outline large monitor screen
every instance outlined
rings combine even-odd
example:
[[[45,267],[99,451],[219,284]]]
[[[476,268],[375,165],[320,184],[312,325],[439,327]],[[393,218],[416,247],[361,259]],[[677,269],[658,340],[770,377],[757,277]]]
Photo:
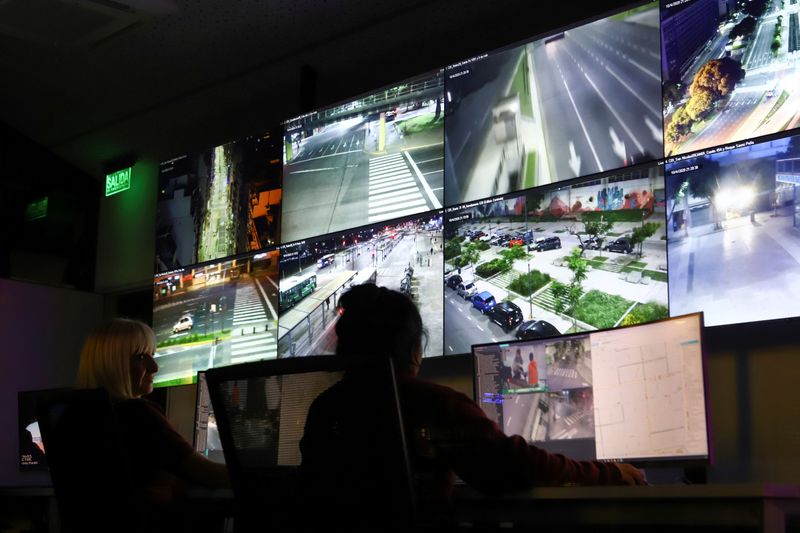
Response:
[[[683,461],[706,460],[710,457],[703,355],[701,340],[702,314],[694,314],[632,327],[576,334],[564,337],[474,347],[476,400],[489,418],[497,422],[506,434],[519,435],[537,446],[576,458],[606,461]]]
[[[278,357],[334,354],[336,341],[334,329],[337,314],[336,310],[338,298],[351,286],[363,283],[372,283],[403,292],[416,303],[428,332],[428,341],[424,348],[424,357],[442,355],[442,216],[440,212],[432,212],[384,224],[378,224],[351,231],[333,234],[281,246],[280,311]]]
[[[156,273],[275,246],[279,239],[281,196],[281,129],[276,130],[217,146],[201,152],[181,156],[162,163],[160,169],[157,218]]]
[[[443,131],[444,113],[442,72],[435,72],[362,97],[358,99],[296,118],[286,122],[284,141],[284,181],[285,201],[283,207],[281,241],[285,243],[441,208],[443,196]]]
[[[230,259],[159,274],[155,277],[153,325],[157,342],[156,360],[160,368],[155,380],[156,386],[191,383],[199,370],[243,362],[275,358],[277,354],[278,276],[279,251],[274,249],[236,259]]]
[[[663,96],[665,135],[665,153],[669,155],[686,153],[773,133],[797,127],[800,120],[800,78],[798,74],[800,42],[796,1],[751,0],[747,2],[719,2],[715,0],[666,1],[661,16]]]
[[[447,208],[445,215],[445,354],[467,353],[473,344],[608,328],[651,321],[668,317],[667,260],[664,217],[664,180],[661,165],[649,164],[612,174],[567,182]]]
[[[445,202],[447,206],[653,160],[662,156],[661,93],[658,2],[651,3],[512,48],[485,54],[446,68],[446,95],[447,117],[445,128],[446,178]]]
[[[673,315],[703,310],[708,326],[798,316],[798,309],[794,302],[800,297],[800,235],[797,230],[800,220],[795,191],[800,178],[800,135],[758,143],[748,142],[707,152],[702,155],[684,157],[666,165],[669,221],[668,225],[670,310]]]

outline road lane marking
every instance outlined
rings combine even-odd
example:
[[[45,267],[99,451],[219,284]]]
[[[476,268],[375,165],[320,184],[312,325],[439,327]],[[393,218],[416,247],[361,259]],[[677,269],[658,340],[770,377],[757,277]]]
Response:
[[[638,139],[633,134],[617,112],[606,99],[599,89],[586,72],[584,75],[600,98],[620,124],[628,135],[633,141],[640,153],[644,153],[645,151]]]
[[[422,186],[429,198],[435,209],[442,209],[442,204],[438,200],[416,164],[411,156],[408,151],[403,151],[404,154],[408,160],[413,169],[416,173],[419,178],[420,182]]]
[[[579,111],[576,105],[571,92],[562,72],[557,60],[556,61],[556,65],[563,83],[567,92],[567,94],[575,112],[582,130],[590,147],[599,170],[602,171],[604,170],[589,136]]]
[[[660,119],[661,117],[657,109],[651,107],[650,101],[648,102],[639,94],[635,91],[617,74],[609,67],[604,64],[604,68],[626,89],[632,94],[652,113]]]

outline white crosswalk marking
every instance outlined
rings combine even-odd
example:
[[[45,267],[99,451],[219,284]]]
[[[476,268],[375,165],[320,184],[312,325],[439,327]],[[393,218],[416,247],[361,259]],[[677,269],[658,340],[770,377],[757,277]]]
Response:
[[[575,369],[561,368],[557,368],[553,370],[553,374],[557,376],[570,378],[575,379],[579,378],[577,371]]]
[[[428,211],[430,208],[421,188],[401,152],[371,159],[369,164],[368,219],[370,223]]]
[[[273,359],[277,357],[277,343],[273,331],[252,335],[248,335],[231,338],[231,363],[241,363],[249,361],[268,359]]]
[[[265,359],[273,359],[277,357],[277,342],[275,336],[275,328],[271,326],[271,332],[266,329],[273,322],[268,316],[264,305],[254,284],[250,282],[237,284],[233,314],[233,335],[230,340],[231,360],[232,364]]]

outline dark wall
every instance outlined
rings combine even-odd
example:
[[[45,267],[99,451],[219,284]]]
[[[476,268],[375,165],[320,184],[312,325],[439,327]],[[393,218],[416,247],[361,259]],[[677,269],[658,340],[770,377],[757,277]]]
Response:
[[[0,279],[0,337],[2,341],[0,352],[0,459],[0,486],[49,485],[49,475],[45,472],[19,472],[18,461],[17,391],[41,390],[71,386],[76,375],[80,350],[84,339],[90,330],[102,320],[104,303],[101,296],[84,292],[10,280]]]
[[[37,144],[0,123],[0,228],[0,277],[11,278],[90,291],[94,286],[98,199],[100,191],[98,182]],[[26,205],[47,197],[47,215],[33,220],[27,220]]]

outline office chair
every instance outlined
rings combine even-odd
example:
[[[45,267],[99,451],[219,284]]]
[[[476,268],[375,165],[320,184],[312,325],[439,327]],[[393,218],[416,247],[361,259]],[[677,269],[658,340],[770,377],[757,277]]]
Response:
[[[239,511],[235,521],[237,529],[266,531],[329,530],[409,530],[416,522],[415,500],[393,367],[390,360],[380,361],[368,370],[370,377],[359,389],[345,391],[345,409],[334,409],[335,415],[314,405],[314,431],[306,423],[311,405],[320,394],[331,395],[330,389],[344,377],[347,365],[334,355],[258,362],[210,370],[207,374],[208,386]],[[319,460],[311,469],[307,460],[301,469],[302,458],[300,443],[308,431],[321,438],[325,445],[317,448]]]
[[[81,532],[120,531],[124,533],[131,533],[142,530],[142,524],[131,510],[135,509],[132,488],[130,465],[122,444],[116,417],[108,394],[102,389],[87,390],[69,390],[56,393],[37,406],[37,413],[57,502],[62,532]]]

